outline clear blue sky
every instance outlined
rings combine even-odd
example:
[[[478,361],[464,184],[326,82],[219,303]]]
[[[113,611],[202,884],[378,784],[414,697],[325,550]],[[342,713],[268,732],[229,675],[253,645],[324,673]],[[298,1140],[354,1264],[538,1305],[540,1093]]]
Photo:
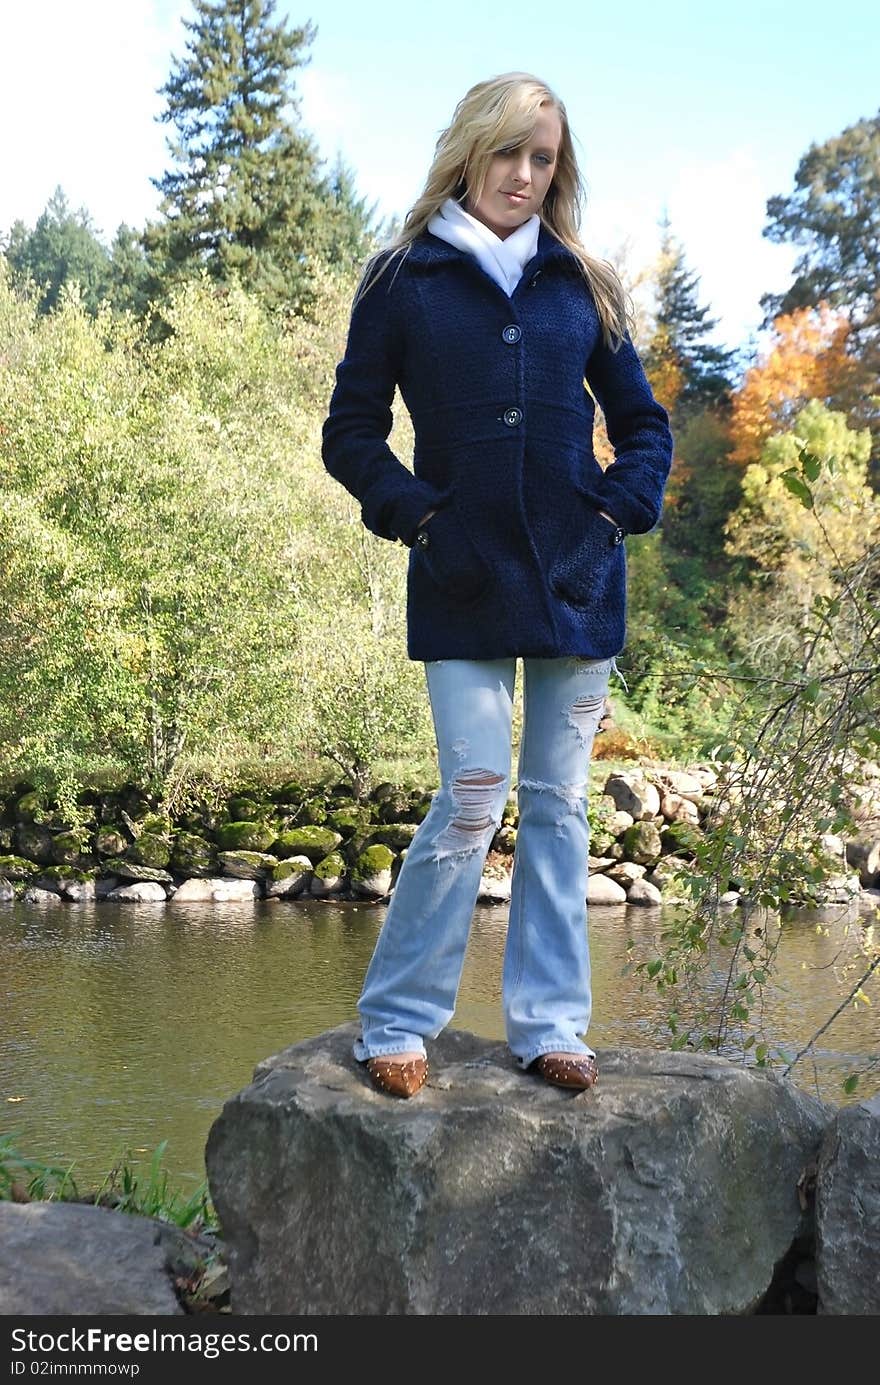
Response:
[[[814,0],[744,0],[730,8],[693,2],[632,0],[622,7],[586,0],[480,6],[470,0],[424,5],[385,0],[367,6],[347,0],[301,8],[281,0],[278,7],[295,25],[310,20],[318,29],[308,65],[298,72],[302,117],[328,161],[339,151],[355,172],[358,188],[383,214],[404,213],[421,188],[436,139],[460,97],[477,79],[518,68],[546,79],[566,103],[589,193],[582,235],[591,253],[616,258],[623,249],[631,274],[647,271],[658,248],[658,220],[666,209],[712,314],[722,319],[717,338],[732,346],[745,344],[760,319],[759,295],[786,287],[795,252],[762,238],[767,197],[791,191],[798,161],[807,148],[880,109],[880,5],[859,0],[834,7]],[[47,0],[17,8],[3,19],[8,53],[16,54],[0,92],[6,167],[0,190],[0,229],[19,217],[31,225],[59,181],[75,206],[85,204],[107,237],[122,219],[141,226],[158,200],[149,179],[165,167],[164,128],[153,119],[163,104],[156,91],[184,44],[180,18],[191,13],[187,0]]]

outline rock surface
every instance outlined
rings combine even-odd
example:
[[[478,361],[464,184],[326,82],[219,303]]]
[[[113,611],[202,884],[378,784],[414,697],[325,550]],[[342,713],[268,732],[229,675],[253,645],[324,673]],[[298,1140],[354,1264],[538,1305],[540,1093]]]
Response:
[[[592,873],[588,875],[587,900],[588,905],[619,904],[626,904],[627,895],[625,888],[615,880],[602,873]]]
[[[86,1315],[101,1314],[174,1315],[183,1313],[167,1269],[169,1252],[165,1237],[174,1231],[153,1220],[87,1204],[35,1201],[24,1205],[0,1200],[0,1315]]]
[[[880,1095],[839,1112],[825,1134],[818,1159],[816,1203],[816,1265],[820,1315],[880,1315]]]
[[[429,1045],[429,1083],[409,1102],[377,1092],[351,1052],[357,1021],[289,1048],[257,1065],[253,1083],[227,1102],[209,1133],[206,1160],[211,1193],[222,1222],[229,1263],[232,1313],[385,1315],[746,1314],[753,1312],[807,1219],[798,1198],[798,1179],[818,1150],[832,1111],[769,1071],[741,1068],[720,1057],[627,1048],[599,1051],[600,1083],[588,1092],[567,1092],[517,1068],[506,1044],[447,1029]]]

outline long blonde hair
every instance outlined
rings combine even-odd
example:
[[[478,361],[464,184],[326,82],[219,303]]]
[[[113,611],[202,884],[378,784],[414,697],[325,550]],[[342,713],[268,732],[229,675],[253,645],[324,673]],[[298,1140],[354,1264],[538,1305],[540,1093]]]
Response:
[[[559,113],[562,129],[556,169],[539,213],[542,222],[572,252],[593,296],[607,346],[616,351],[627,328],[634,328],[631,305],[614,266],[589,255],[579,240],[579,227],[586,194],[574,150],[564,102],[542,81],[528,72],[508,72],[475,84],[458,103],[449,126],[441,132],[423,191],[407,214],[400,234],[365,260],[356,300],[373,285],[401,251],[401,263],[411,243],[449,196],[463,202],[467,195],[474,206],[483,192],[492,157],[501,148],[517,148],[532,135],[539,107],[549,104]]]

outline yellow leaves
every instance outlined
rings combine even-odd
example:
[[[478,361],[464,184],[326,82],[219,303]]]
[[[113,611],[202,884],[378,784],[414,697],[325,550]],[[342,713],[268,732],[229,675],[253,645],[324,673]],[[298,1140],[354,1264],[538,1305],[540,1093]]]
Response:
[[[733,400],[731,461],[744,467],[758,459],[764,444],[770,436],[790,424],[793,414],[811,398],[832,403],[847,391],[855,365],[845,352],[850,325],[843,315],[832,310],[823,302],[817,310],[805,308],[775,320],[776,340],[767,354],[747,372],[742,385]]]

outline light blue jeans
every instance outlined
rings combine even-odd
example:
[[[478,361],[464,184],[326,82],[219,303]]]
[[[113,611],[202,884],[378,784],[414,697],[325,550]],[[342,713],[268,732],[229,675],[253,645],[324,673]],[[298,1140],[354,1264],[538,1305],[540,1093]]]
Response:
[[[441,784],[404,857],[357,1004],[363,1029],[353,1048],[356,1060],[406,1051],[425,1053],[424,1039],[437,1037],[453,1016],[484,863],[508,797],[516,658],[488,660],[438,660],[424,663],[438,749]],[[516,779],[519,814],[502,980],[502,1004],[509,1047],[523,1070],[544,1052],[561,1051],[596,1055],[583,1040],[591,1018],[591,979],[586,906],[589,834],[586,799],[592,743],[603,712],[611,671],[621,677],[615,659],[524,658],[523,726]]]

